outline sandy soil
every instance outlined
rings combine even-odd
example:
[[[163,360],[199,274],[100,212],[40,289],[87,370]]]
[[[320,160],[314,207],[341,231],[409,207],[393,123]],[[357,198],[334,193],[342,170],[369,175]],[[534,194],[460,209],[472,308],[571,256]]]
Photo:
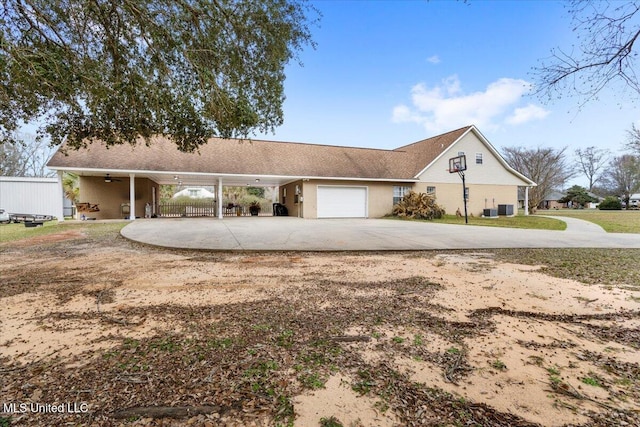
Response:
[[[225,308],[243,304],[257,307],[275,299],[310,312],[332,310],[340,300],[367,301],[401,298],[414,306],[415,314],[406,322],[354,320],[353,324],[335,330],[336,335],[354,338],[338,342],[341,349],[359,361],[360,367],[348,363],[322,371],[323,387],[297,387],[292,399],[296,426],[318,426],[321,418],[335,417],[346,426],[402,426],[404,418],[393,399],[386,400],[375,381],[366,384],[362,366],[398,372],[423,389],[449,393],[455,401],[468,402],[533,423],[550,426],[587,423],[594,415],[622,411],[631,419],[640,411],[638,381],[640,350],[615,330],[639,331],[640,293],[544,276],[536,267],[497,263],[489,253],[399,254],[203,254],[150,249],[120,242],[111,246],[92,247],[81,235],[71,233],[3,248],[0,275],[10,284],[3,289],[0,314],[0,356],[3,372],[47,362],[71,369],[86,369],[125,340],[143,340],[169,333],[195,338],[199,335],[169,310],[155,309],[164,306],[200,310],[223,307],[207,316],[210,323],[223,321]],[[36,376],[22,382],[35,384],[20,396],[16,383],[0,382],[0,402],[41,398],[48,390]],[[417,276],[435,285],[426,293],[416,289],[369,285],[400,282]],[[196,425],[246,423],[248,419],[214,416],[189,419]],[[437,424],[438,414],[424,407],[423,425]],[[269,414],[252,418],[254,425],[273,425]],[[31,424],[29,416],[19,416],[14,422]],[[41,251],[43,245],[56,243],[53,251]],[[156,425],[147,417],[136,422]],[[450,334],[442,327],[443,323],[455,329]]]

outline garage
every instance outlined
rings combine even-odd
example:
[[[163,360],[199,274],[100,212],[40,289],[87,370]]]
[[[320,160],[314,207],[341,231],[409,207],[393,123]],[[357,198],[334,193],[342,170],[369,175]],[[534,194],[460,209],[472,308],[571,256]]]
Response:
[[[367,218],[367,187],[345,186],[317,186],[317,218]]]

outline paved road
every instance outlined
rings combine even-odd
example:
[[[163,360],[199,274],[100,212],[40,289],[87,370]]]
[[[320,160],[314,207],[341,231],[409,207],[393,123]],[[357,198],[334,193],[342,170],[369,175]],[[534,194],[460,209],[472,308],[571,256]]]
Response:
[[[531,248],[569,248],[573,247],[592,248],[640,248],[640,234],[607,233],[597,225],[573,218],[553,217],[567,222],[566,231],[533,230],[492,227],[452,225],[382,219],[322,219],[314,220],[289,217],[231,217],[220,220],[212,218],[146,219],[135,220],[122,229],[122,235],[126,238],[148,244],[173,248],[219,250],[331,251],[458,249]]]

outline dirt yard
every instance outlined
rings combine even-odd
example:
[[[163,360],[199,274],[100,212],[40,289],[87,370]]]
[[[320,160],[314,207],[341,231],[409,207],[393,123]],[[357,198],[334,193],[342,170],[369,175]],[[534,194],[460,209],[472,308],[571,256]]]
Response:
[[[173,251],[136,245],[116,236],[92,238],[76,230],[0,246],[0,425],[55,425],[334,426],[480,425],[485,426],[640,425],[640,292],[630,287],[591,285],[544,275],[539,267],[502,263],[491,252],[331,254],[301,253],[246,254]]]

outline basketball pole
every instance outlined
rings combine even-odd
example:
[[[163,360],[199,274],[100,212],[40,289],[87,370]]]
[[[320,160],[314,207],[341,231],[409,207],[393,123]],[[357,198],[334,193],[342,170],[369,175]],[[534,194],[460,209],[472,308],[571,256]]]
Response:
[[[465,224],[468,224],[467,203],[466,192],[466,188],[465,175],[463,171],[458,171],[458,173],[462,180],[463,190],[463,200],[464,204],[465,220]]]
[[[463,197],[465,216],[465,224],[468,224],[468,212],[467,207],[466,188],[466,184],[464,171],[466,170],[466,156],[463,154],[459,154],[458,156],[449,159],[449,173],[458,173],[462,180],[463,190]]]

